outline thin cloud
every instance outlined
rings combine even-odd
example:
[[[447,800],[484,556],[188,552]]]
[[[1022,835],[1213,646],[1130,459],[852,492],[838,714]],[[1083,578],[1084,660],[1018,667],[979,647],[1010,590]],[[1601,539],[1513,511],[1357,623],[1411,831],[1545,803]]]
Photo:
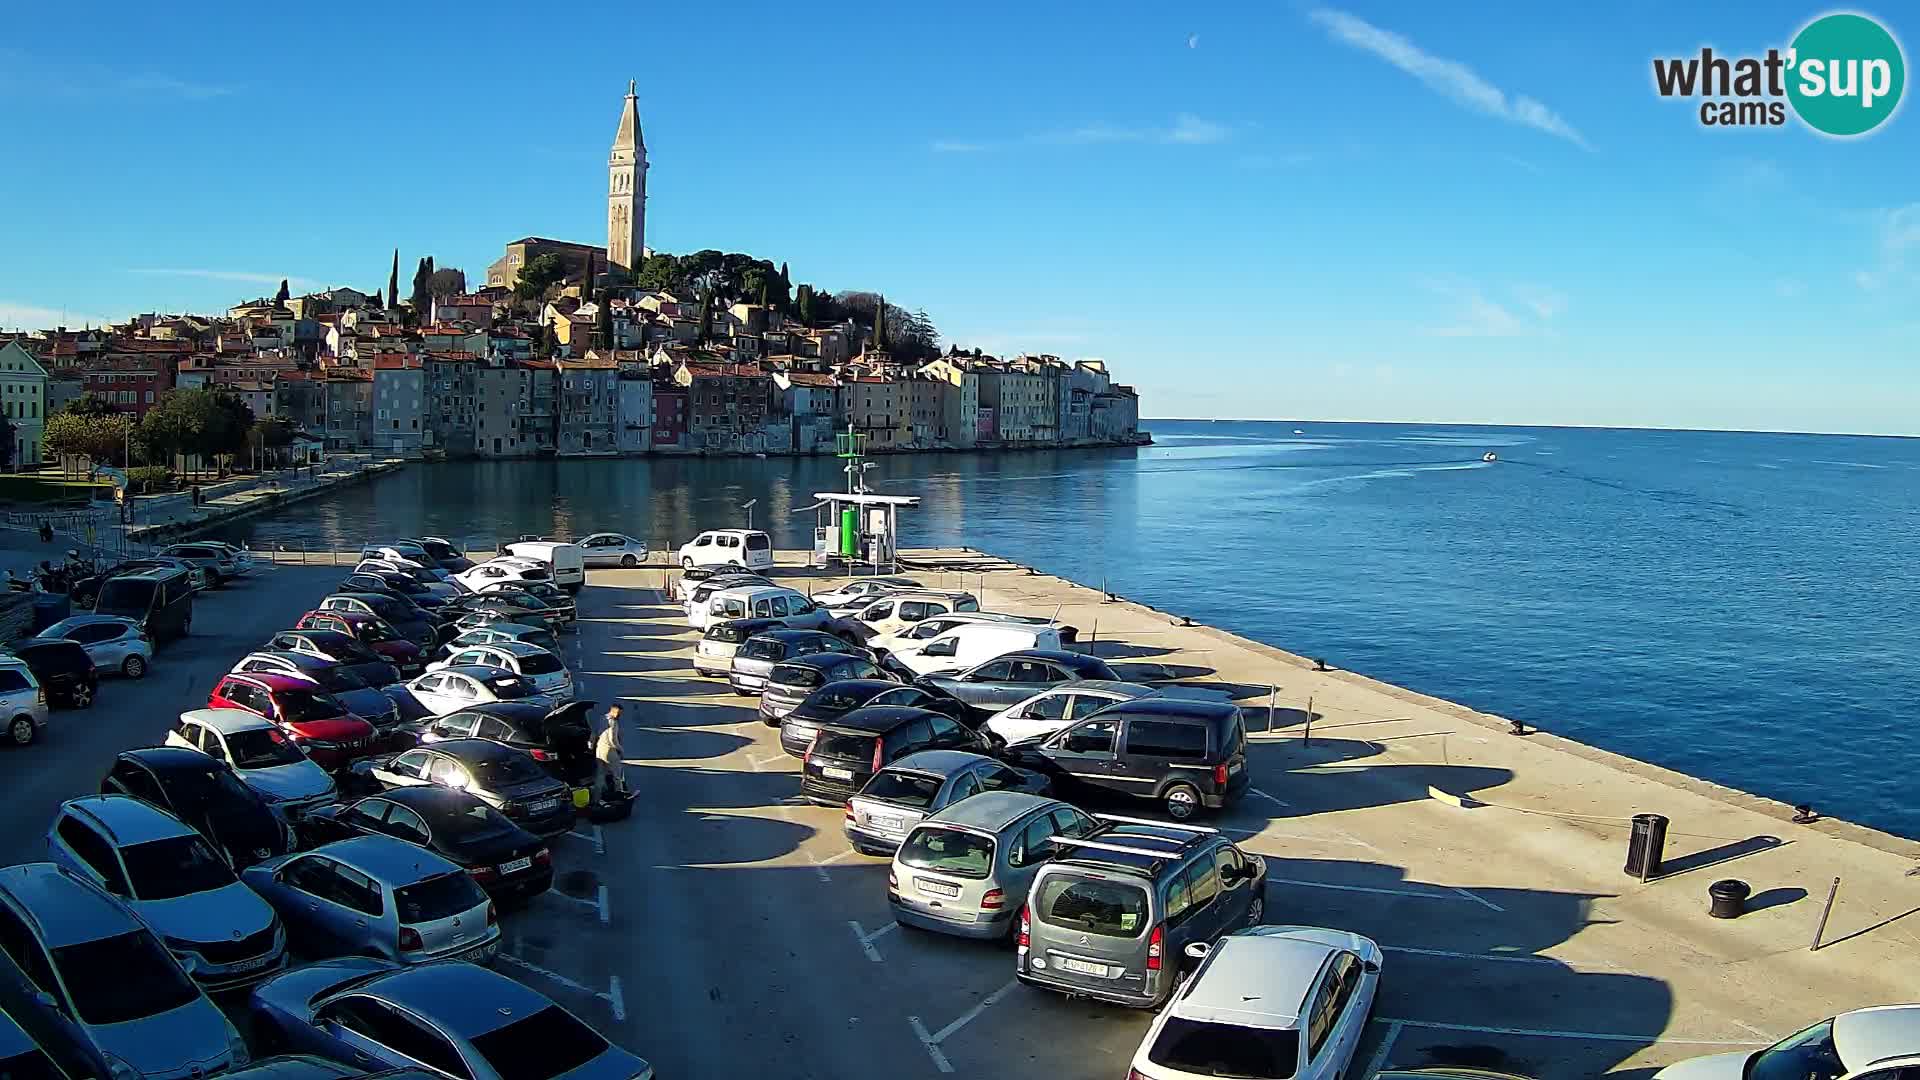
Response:
[[[935,153],[975,153],[984,151],[990,148],[986,144],[975,142],[969,142],[957,140],[942,139],[933,141],[931,148]]]
[[[1234,128],[1190,113],[1179,113],[1170,126],[1124,126],[1105,123],[1095,123],[1073,128],[1033,133],[1003,141],[987,141],[946,138],[933,140],[929,145],[934,153],[977,153],[1024,145],[1089,145],[1112,144],[1208,145],[1226,142],[1234,136]]]
[[[1920,247],[1920,203],[1911,203],[1904,206],[1877,211],[1873,217],[1878,258],[1874,268],[1855,271],[1854,278],[1856,284],[1866,291],[1876,291],[1907,277],[1912,256]]]
[[[96,314],[68,311],[8,300],[0,299],[0,328],[24,330],[40,330],[58,327],[103,326],[113,321],[108,317]]]
[[[291,288],[309,288],[317,286],[318,282],[300,277],[279,274],[192,268],[128,268],[126,272],[143,275],[185,277],[216,281],[246,284],[275,285],[285,279]]]
[[[1328,32],[1336,41],[1369,53],[1420,80],[1425,86],[1465,108],[1562,138],[1590,151],[1594,148],[1567,121],[1538,100],[1522,95],[1509,96],[1464,64],[1428,53],[1404,36],[1376,26],[1348,13],[1321,7],[1309,13],[1309,18]]]
[[[1423,283],[1428,290],[1450,301],[1457,308],[1450,322],[1424,331],[1428,336],[1468,338],[1512,338],[1533,336],[1549,333],[1551,321],[1567,308],[1567,300],[1563,295],[1545,286],[1521,285],[1508,290],[1513,299],[1505,302],[1490,297],[1479,287],[1456,281],[1430,281]]]
[[[62,61],[51,64],[17,49],[0,49],[0,83],[22,92],[63,98],[156,97],[201,101],[227,96],[238,91],[234,86],[192,80],[157,71],[128,71],[92,63]]]
[[[1200,37],[1197,33],[1188,35],[1186,46],[1189,50],[1197,49],[1199,43]]]

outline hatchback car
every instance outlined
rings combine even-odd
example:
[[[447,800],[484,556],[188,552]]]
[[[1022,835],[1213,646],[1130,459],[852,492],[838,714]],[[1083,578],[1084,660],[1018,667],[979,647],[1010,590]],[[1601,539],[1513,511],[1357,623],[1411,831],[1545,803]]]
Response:
[[[563,587],[550,581],[532,580],[523,580],[517,582],[487,586],[478,593],[478,597],[511,597],[530,605],[537,604],[557,614],[561,624],[571,627],[577,620],[577,603],[575,597]]]
[[[398,666],[389,659],[352,636],[337,631],[317,630],[287,630],[274,634],[265,644],[264,648],[304,655],[345,667],[369,685],[377,688],[397,684],[401,678]]]
[[[729,676],[730,685],[736,694],[753,695],[765,689],[768,672],[780,662],[820,653],[841,653],[867,655],[864,651],[831,634],[815,630],[777,629],[757,634],[742,644],[732,658]]]
[[[698,642],[692,662],[693,669],[700,675],[726,677],[731,673],[732,660],[741,645],[755,635],[785,627],[781,621],[774,618],[726,620],[709,625]]]
[[[0,722],[4,722],[7,741],[16,746],[30,745],[45,728],[49,720],[46,694],[32,670],[25,662],[12,657],[0,656]]]
[[[95,795],[69,801],[61,805],[45,837],[50,860],[89,880],[125,902],[144,923],[155,930],[189,976],[213,992],[249,983],[286,964],[285,935],[272,909],[237,879],[227,860],[190,826],[150,803],[125,795]]]
[[[378,617],[358,612],[315,610],[305,614],[296,622],[296,629],[330,630],[351,637],[394,664],[403,676],[415,675],[424,670],[424,654],[420,647]]]
[[[885,593],[849,613],[876,635],[893,633],[929,617],[951,613],[978,611],[979,602],[971,593],[930,590],[898,590]]]
[[[114,673],[135,679],[143,677],[151,666],[153,651],[152,642],[133,620],[113,616],[91,615],[76,615],[52,624],[35,635],[35,639],[65,639],[78,642],[87,652],[97,670],[103,673]]]
[[[490,615],[541,626],[557,633],[569,624],[565,612],[529,594],[515,590],[496,590],[463,601],[453,610],[456,622],[470,619],[476,615]]]
[[[1185,959],[1197,965],[1169,1004],[1154,1019],[1133,1058],[1130,1075],[1147,1080],[1173,1080],[1225,1076],[1336,1080],[1347,1075],[1376,998],[1382,963],[1382,949],[1366,937],[1346,932],[1295,926],[1258,926],[1223,936],[1213,943],[1188,944]]]
[[[1267,865],[1212,829],[1107,817],[1101,828],[1079,838],[1056,833],[1051,842],[1064,850],[1040,869],[1019,917],[1015,974],[1022,983],[1117,1004],[1158,1009],[1178,985],[1178,973],[1186,948],[1262,921]]]
[[[398,597],[386,594],[355,592],[331,594],[321,601],[320,610],[354,613],[376,617],[384,621],[402,636],[423,650],[433,648],[439,637],[435,622],[420,608]]]
[[[268,673],[228,674],[219,679],[207,700],[209,709],[236,709],[254,713],[278,724],[298,747],[324,768],[337,769],[372,751],[377,732],[372,724],[350,712],[337,698],[306,679]]]
[[[407,964],[453,959],[489,962],[497,955],[500,934],[495,905],[466,871],[418,845],[383,835],[364,835],[257,864],[243,871],[243,880],[278,911],[299,950],[309,955],[372,955]]]
[[[523,898],[547,891],[553,881],[552,854],[545,842],[514,823],[475,796],[462,791],[430,785],[394,789],[350,803],[326,807],[301,820],[302,840],[314,846],[362,835],[385,835],[423,847],[462,867],[494,898]]]
[[[389,734],[400,719],[394,700],[360,676],[353,667],[304,653],[273,649],[261,649],[246,655],[232,669],[233,673],[283,675],[309,682],[332,695],[351,713],[373,724],[383,735]]]
[[[312,809],[331,801],[336,796],[336,783],[323,768],[309,758],[288,734],[268,719],[240,709],[205,709],[183,712],[166,739],[166,745],[198,751],[232,768],[243,784],[260,796],[281,819],[291,822]]]
[[[1902,1004],[1857,1009],[1827,1018],[1758,1051],[1713,1054],[1680,1062],[1657,1071],[1654,1080],[1806,1080],[1814,1077],[1835,1080],[1904,1080],[1920,1062],[1920,1005]]]
[[[770,726],[777,724],[817,690],[831,683],[853,680],[870,681],[888,681],[887,676],[874,661],[863,655],[834,653],[818,653],[778,664],[769,671],[758,708],[762,721]]]
[[[453,576],[453,580],[475,593],[484,592],[488,586],[508,584],[521,581],[543,581],[551,579],[551,572],[546,566],[533,560],[502,556],[477,565]]]
[[[548,703],[516,701],[476,705],[435,719],[423,730],[422,743],[430,744],[451,739],[478,738],[501,743],[526,752],[552,776],[577,790],[590,787],[594,776],[593,733],[588,713],[595,703],[578,699],[553,708]]]
[[[352,568],[356,574],[366,573],[403,578],[427,594],[445,599],[452,599],[468,594],[463,586],[439,576],[439,570],[425,568],[412,561],[387,558],[364,558]],[[414,589],[396,590],[408,596],[417,595]]]
[[[528,678],[499,668],[479,665],[463,665],[424,673],[403,685],[427,716],[440,716],[475,705],[496,702],[535,699],[545,701]]]
[[[995,713],[983,723],[984,729],[1005,743],[1012,743],[1046,736],[1113,704],[1153,696],[1161,692],[1157,688],[1132,683],[1102,680],[1076,680],[1053,685]]]
[[[1249,787],[1244,723],[1240,710],[1231,703],[1155,696],[1117,704],[1040,740],[1023,742],[1006,748],[1009,762],[1047,774],[1065,798],[1153,799],[1175,820],[1187,820],[1204,810],[1217,810],[1231,804]]]
[[[815,603],[825,608],[836,609],[852,606],[863,600],[894,591],[924,588],[918,580],[902,576],[878,576],[855,578],[834,589],[810,594]]]
[[[78,642],[70,640],[30,638],[14,646],[13,655],[28,666],[45,692],[50,704],[75,708],[89,708],[93,704],[98,682],[98,674],[88,653]]]
[[[887,892],[892,914],[898,924],[973,938],[1004,938],[1012,933],[1034,877],[1056,850],[1052,836],[1083,836],[1099,830],[1095,820],[1069,804],[1031,792],[1004,790],[983,793],[950,806],[908,828],[889,869]]]
[[[649,1063],[614,1046],[592,1028],[523,983],[471,964],[444,964],[400,970],[367,958],[345,958],[317,964],[263,984],[251,995],[254,1012],[275,1037],[299,1049],[377,1069],[426,1066],[434,1075],[472,1080],[653,1080]]]
[[[648,550],[644,541],[624,534],[603,532],[588,535],[577,542],[583,552],[584,564],[589,567],[616,567],[633,568],[648,560]]]
[[[90,881],[52,863],[28,863],[0,868],[0,948],[28,974],[107,1059],[117,1080],[195,1080],[248,1063],[249,1051],[240,1033],[133,911]]]
[[[409,538],[405,542],[417,547],[435,561],[439,568],[451,572],[456,572],[472,565],[471,560],[450,541],[440,537],[424,536]]]
[[[561,702],[570,701],[574,694],[573,676],[557,654],[547,649],[530,643],[514,641],[502,641],[494,644],[469,646],[446,659],[429,665],[429,672],[454,667],[477,666],[505,671],[520,676],[530,684],[534,692]]]
[[[558,640],[552,631],[542,626],[508,621],[495,621],[462,630],[439,648],[440,655],[449,656],[469,647],[510,642],[520,642],[541,647],[559,656]]]
[[[75,1024],[61,1013],[52,995],[44,991],[2,950],[0,950],[0,1075],[12,1080],[110,1080],[115,1070]]]
[[[432,784],[472,793],[522,827],[540,836],[552,836],[571,828],[574,814],[571,788],[549,775],[527,752],[481,738],[445,740],[386,758],[359,763],[354,772],[361,784],[381,790]]]
[[[773,586],[771,579],[759,574],[724,572],[695,578],[691,573],[682,577],[676,584],[676,591],[680,596],[683,610],[690,616],[696,607],[703,607],[711,594],[725,589],[750,586]]]
[[[985,754],[990,748],[982,737],[943,714],[911,707],[868,705],[820,727],[802,761],[801,796],[811,802],[838,806],[862,788],[880,769],[916,751],[940,749],[957,750]]]
[[[193,565],[203,571],[209,588],[217,588],[227,581],[240,576],[244,571],[232,552],[223,547],[210,544],[193,543],[172,545],[158,553],[163,556],[180,559]]]
[[[1041,794],[1049,786],[1042,776],[1018,771],[983,755],[947,750],[931,750],[910,754],[877,772],[846,804],[844,831],[852,847],[866,855],[891,855],[915,824],[955,803],[981,793],[1003,790]]]
[[[900,706],[918,708],[941,713],[965,725],[969,711],[959,702],[926,688],[906,685],[878,679],[851,679],[830,683],[809,695],[780,721],[780,741],[782,749],[794,756],[803,756],[818,728],[856,709],[870,706]]]
[[[240,867],[295,850],[294,830],[274,814],[269,803],[240,779],[233,769],[201,752],[181,747],[165,746],[123,751],[115,758],[100,786],[101,793],[135,797],[170,813],[191,827],[223,854],[230,866]]]
[[[750,570],[771,569],[775,563],[770,537],[764,531],[727,529],[702,532],[677,550],[677,560],[683,569],[704,566],[735,566]]]
[[[937,687],[984,714],[992,714],[1020,702],[1045,687],[1078,680],[1121,681],[1113,669],[1098,657],[1060,650],[1030,649],[1004,654],[957,673],[921,676],[923,684]]]

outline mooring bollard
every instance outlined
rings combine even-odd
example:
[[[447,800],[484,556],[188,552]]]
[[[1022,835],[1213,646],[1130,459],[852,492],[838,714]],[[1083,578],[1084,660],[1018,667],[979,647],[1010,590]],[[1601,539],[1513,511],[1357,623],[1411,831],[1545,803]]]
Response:
[[[1314,713],[1313,706],[1313,696],[1310,695],[1306,703],[1306,717],[1303,732],[1303,743],[1311,745],[1311,730]]]
[[[1709,886],[1710,906],[1709,913],[1711,917],[1719,919],[1734,919],[1744,913],[1746,901],[1751,894],[1751,889],[1745,882],[1735,879],[1722,879]]]

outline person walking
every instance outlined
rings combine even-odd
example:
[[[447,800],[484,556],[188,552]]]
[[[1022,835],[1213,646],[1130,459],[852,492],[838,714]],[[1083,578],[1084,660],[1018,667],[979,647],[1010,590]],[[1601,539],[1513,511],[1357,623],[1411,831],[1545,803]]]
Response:
[[[627,793],[624,754],[620,725],[621,707],[616,703],[607,709],[604,726],[595,743],[596,774],[595,783],[596,794],[603,800],[616,796],[625,797]]]

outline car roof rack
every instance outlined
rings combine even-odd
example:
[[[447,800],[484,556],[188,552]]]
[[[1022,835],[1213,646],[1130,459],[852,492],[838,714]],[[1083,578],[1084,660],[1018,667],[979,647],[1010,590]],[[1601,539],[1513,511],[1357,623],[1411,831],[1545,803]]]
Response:
[[[1221,831],[1215,827],[1167,822],[1112,814],[1092,814],[1095,820],[1144,825],[1203,834],[1216,834]]]
[[[1171,857],[1176,857],[1181,853],[1162,850],[1156,850],[1092,840],[1054,835],[1048,838],[1050,842],[1064,846],[1078,847],[1136,855],[1155,860],[1165,860]]]

